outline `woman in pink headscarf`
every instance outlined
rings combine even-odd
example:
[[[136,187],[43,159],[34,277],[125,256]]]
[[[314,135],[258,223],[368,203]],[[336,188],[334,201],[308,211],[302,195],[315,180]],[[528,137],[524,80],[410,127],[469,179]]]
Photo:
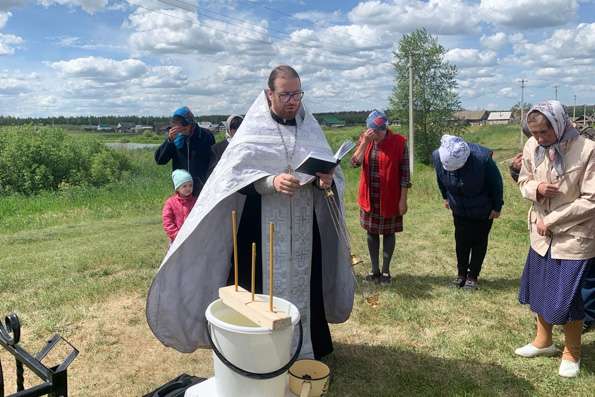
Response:
[[[527,124],[532,136],[524,147],[523,162],[518,182],[523,196],[533,203],[528,216],[531,245],[522,277],[519,298],[520,303],[530,305],[531,310],[537,314],[537,333],[532,342],[516,350],[516,354],[525,357],[556,354],[557,350],[552,340],[552,325],[557,324],[564,325],[565,346],[559,371],[561,377],[577,377],[580,367],[582,321],[585,315],[583,302],[580,291],[584,278],[594,271],[595,261],[595,143],[582,137],[572,125],[562,105],[557,101],[546,101],[531,108],[527,115]]]

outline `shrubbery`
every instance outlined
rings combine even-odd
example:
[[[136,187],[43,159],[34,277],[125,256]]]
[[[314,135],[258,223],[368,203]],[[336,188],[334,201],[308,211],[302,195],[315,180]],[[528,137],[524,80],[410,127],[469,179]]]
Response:
[[[46,190],[54,190],[72,186],[83,186],[87,185],[98,186],[119,180],[124,172],[130,169],[130,164],[125,155],[119,152],[110,149],[96,139],[89,137],[72,137],[66,134],[61,130],[48,127],[20,126],[0,128],[0,195],[16,193],[31,194]]]

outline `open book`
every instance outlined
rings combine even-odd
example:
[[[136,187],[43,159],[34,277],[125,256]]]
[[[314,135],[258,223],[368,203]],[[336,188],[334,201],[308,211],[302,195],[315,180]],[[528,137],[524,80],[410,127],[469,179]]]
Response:
[[[315,176],[317,172],[328,174],[338,165],[342,158],[354,148],[356,144],[352,141],[348,140],[343,142],[333,157],[327,154],[314,152],[310,152],[306,158],[296,167],[296,172]]]

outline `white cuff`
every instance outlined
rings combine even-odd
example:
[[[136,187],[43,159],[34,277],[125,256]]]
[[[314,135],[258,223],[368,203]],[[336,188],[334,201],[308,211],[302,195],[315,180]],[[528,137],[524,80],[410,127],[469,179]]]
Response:
[[[255,182],[254,183],[254,187],[257,192],[261,195],[263,195],[272,194],[276,192],[274,186],[273,181],[275,177],[274,175],[270,175],[270,176],[265,177]]]

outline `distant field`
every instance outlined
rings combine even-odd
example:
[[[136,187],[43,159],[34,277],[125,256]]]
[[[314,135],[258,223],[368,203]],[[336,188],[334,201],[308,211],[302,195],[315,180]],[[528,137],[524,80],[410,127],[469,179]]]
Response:
[[[347,178],[346,203],[348,226],[352,236],[353,252],[366,261],[355,269],[359,284],[352,318],[345,324],[331,326],[336,350],[326,361],[334,371],[329,396],[593,396],[595,385],[595,333],[584,337],[581,377],[575,380],[562,380],[557,374],[559,358],[518,359],[512,350],[531,340],[534,322],[528,310],[517,303],[518,284],[528,247],[525,219],[528,206],[507,174],[506,161],[518,151],[519,135],[516,126],[497,126],[469,129],[464,137],[493,148],[505,182],[505,204],[501,218],[494,223],[489,250],[480,281],[481,290],[471,293],[450,289],[448,283],[456,273],[452,219],[449,212],[442,207],[432,167],[416,164],[404,233],[397,236],[397,246],[391,269],[396,281],[389,287],[368,286],[361,282],[369,267],[364,231],[359,225],[356,195],[359,170],[343,166]],[[127,180],[99,189],[75,189],[29,197],[0,197],[0,316],[15,310],[23,320],[23,346],[35,352],[51,332],[59,332],[82,351],[70,370],[69,384],[72,396],[139,396],[184,372],[205,377],[212,376],[212,361],[208,350],[184,355],[161,346],[151,334],[145,322],[144,301],[148,287],[167,248],[166,237],[161,228],[160,207],[170,192],[169,166],[155,166],[149,149],[129,152],[135,170]],[[328,129],[328,138],[335,147],[344,139],[357,137],[359,128]],[[9,393],[14,392],[14,366],[6,353],[0,353]],[[362,297],[378,293],[379,307],[370,307]],[[555,341],[561,347],[562,335],[556,330]],[[115,135],[97,134],[109,142]],[[128,135],[114,139],[128,139]]]

